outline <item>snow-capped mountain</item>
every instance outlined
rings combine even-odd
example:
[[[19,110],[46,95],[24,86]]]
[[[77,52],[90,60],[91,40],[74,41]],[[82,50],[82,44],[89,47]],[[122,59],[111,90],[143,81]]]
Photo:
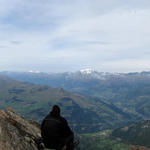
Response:
[[[56,73],[46,73],[38,71],[30,70],[26,72],[14,72],[8,71],[0,72],[0,74],[6,75],[10,77],[12,77],[16,79],[24,80],[28,82],[28,78],[29,80],[29,81],[33,78],[35,78],[34,81],[38,79],[41,80],[61,80],[62,82],[70,80],[74,80],[75,81],[80,80],[84,81],[91,80],[105,80],[115,78],[126,78],[130,76],[131,77],[140,77],[144,76],[146,77],[150,77],[150,72],[142,72],[124,73],[115,73],[103,72],[95,71],[94,69],[88,68],[84,68],[86,69],[82,69],[76,72],[72,72]]]
[[[27,72],[32,73],[41,73],[41,72],[37,70],[33,71],[35,70],[30,70]]]
[[[92,70],[94,69],[88,68],[86,69],[81,69],[80,72],[84,74],[90,74],[96,71]]]

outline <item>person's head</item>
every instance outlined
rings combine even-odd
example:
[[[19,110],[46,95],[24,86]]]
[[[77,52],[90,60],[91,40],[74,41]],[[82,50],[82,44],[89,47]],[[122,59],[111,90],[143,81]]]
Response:
[[[54,105],[52,108],[51,115],[56,116],[60,116],[60,109],[58,105]]]

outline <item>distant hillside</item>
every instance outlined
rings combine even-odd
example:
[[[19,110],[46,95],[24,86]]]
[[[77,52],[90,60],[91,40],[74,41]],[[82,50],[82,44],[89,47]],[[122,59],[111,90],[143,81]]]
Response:
[[[105,131],[89,134],[83,134],[79,135],[79,137],[81,144],[79,146],[79,150],[130,150],[130,145],[126,144],[125,144],[122,142],[118,140],[116,139],[118,138],[112,138],[111,135],[112,131],[107,130]]]
[[[108,130],[99,132],[95,133],[85,134],[80,134],[79,137],[81,143],[78,148],[80,150],[112,150],[150,150],[150,149],[145,146],[141,146],[141,145],[145,145],[143,141],[146,140],[141,138],[144,135],[139,135],[140,139],[142,139],[142,140],[141,141],[140,145],[137,146],[136,144],[129,141],[130,139],[131,134],[128,135],[129,140],[128,140],[129,142],[123,140],[118,136],[112,136],[116,130],[115,131]],[[147,137],[147,141],[149,138],[150,137]]]
[[[119,138],[124,142],[129,144],[138,145],[145,146],[150,148],[150,120],[145,120],[147,121],[141,121],[135,124],[129,125],[131,126],[126,126],[122,128],[119,128],[113,131],[112,134],[115,137]]]
[[[80,133],[79,138],[82,144],[80,145],[79,146],[80,150],[85,150],[83,149],[90,150],[149,150],[150,148],[150,120],[145,120],[147,121],[140,121],[134,124],[132,124],[128,126],[121,127],[114,130],[108,130],[95,133],[87,134],[81,134]]]
[[[35,85],[28,83],[16,81],[9,78],[5,76],[0,76],[0,108],[3,109],[10,106],[16,110],[20,114],[27,118],[31,118],[39,121],[43,119],[46,114],[51,110],[52,105],[57,104],[61,107],[62,113],[69,121],[73,129],[79,132],[94,132],[105,129],[118,127],[135,121],[134,116],[124,112],[115,106],[105,102],[99,99],[94,99],[78,94],[74,94],[66,91],[61,88],[52,88],[47,86]]]
[[[134,114],[137,116],[142,117],[144,119],[150,119],[150,110],[149,112],[150,104],[150,72],[132,73],[116,73],[118,74],[108,73],[98,72],[90,70],[81,70],[81,71],[73,73],[60,73],[56,74],[38,73],[32,73],[24,72],[26,73],[8,72],[1,72],[1,73],[14,78],[18,80],[26,81],[31,83],[38,84],[46,85],[54,87],[60,87],[72,92],[74,92],[97,98],[106,101],[104,102],[112,103],[116,106],[127,112]]]

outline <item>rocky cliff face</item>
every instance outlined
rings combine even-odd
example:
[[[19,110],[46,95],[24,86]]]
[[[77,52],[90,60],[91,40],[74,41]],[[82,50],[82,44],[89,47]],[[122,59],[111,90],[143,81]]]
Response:
[[[0,150],[38,150],[38,140],[41,136],[40,131],[40,126],[37,122],[29,120],[29,121],[23,118],[18,115],[10,108],[9,108],[5,111],[0,110]]]
[[[143,146],[133,146],[132,145],[131,150],[150,150],[150,149],[147,148]]]

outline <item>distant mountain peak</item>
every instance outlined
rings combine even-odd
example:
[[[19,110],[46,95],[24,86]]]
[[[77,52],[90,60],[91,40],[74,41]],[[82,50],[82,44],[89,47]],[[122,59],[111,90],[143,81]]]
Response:
[[[30,73],[40,73],[40,71],[36,70],[37,71],[31,70],[27,71]]]
[[[94,71],[94,70],[90,68],[85,68],[87,69],[81,69],[80,72],[84,74],[90,74],[96,71]]]

